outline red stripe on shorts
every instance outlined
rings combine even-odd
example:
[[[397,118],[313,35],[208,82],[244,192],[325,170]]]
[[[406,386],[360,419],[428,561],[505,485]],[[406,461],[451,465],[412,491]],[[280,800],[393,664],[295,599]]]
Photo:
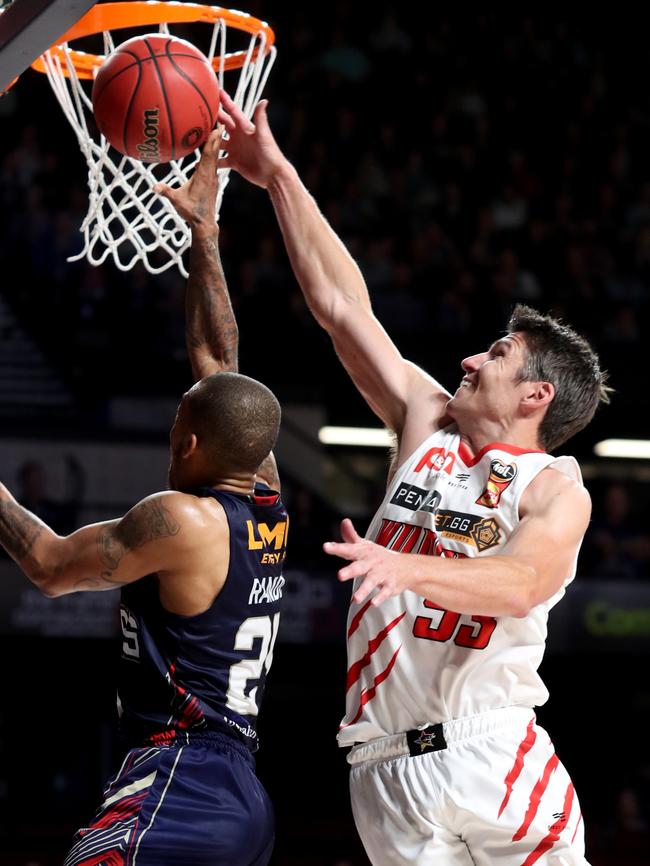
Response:
[[[506,787],[506,792],[498,813],[498,817],[500,817],[508,802],[512,792],[514,784],[520,774],[524,764],[525,757],[535,743],[537,735],[533,728],[536,719],[532,718],[527,727],[527,734],[520,744],[518,748],[513,766],[504,779],[504,783]]]
[[[531,852],[521,866],[531,866],[554,845],[565,828],[569,818],[572,806],[574,794],[574,786],[570,782],[565,795],[563,811],[560,817],[549,829],[548,835],[542,839],[535,849]]]
[[[512,841],[518,841],[525,836],[537,812],[541,799],[547,788],[552,774],[559,764],[559,760],[555,752],[548,761],[540,778],[536,783],[531,794],[528,808],[523,822],[521,826],[512,837]]]
[[[576,827],[573,835],[571,841],[572,845],[574,841],[578,831],[582,818],[582,812],[580,811],[576,825]]]
[[[143,801],[149,793],[149,788],[134,795],[126,796],[113,804],[93,822],[89,825],[89,829],[95,830],[108,828],[119,820],[123,820],[132,816],[139,811]]]

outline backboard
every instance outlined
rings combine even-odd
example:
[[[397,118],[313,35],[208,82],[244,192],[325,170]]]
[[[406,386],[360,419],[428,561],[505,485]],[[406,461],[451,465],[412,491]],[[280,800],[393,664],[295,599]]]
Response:
[[[9,4],[3,3],[0,18],[0,94],[4,91],[22,71],[51,46],[67,30],[95,4],[95,0],[14,0]]]

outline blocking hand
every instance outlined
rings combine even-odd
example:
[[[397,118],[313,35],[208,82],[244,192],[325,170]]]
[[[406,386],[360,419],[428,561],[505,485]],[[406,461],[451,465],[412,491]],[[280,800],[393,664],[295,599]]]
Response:
[[[377,605],[391,596],[400,594],[407,586],[410,573],[404,556],[360,537],[349,519],[344,519],[341,524],[342,542],[326,542],[322,548],[327,553],[347,560],[351,563],[338,571],[338,580],[345,581],[360,577],[364,578],[353,595],[353,600],[361,605],[376,588],[377,592],[372,597],[372,604]]]
[[[153,187],[155,192],[168,199],[179,214],[189,223],[194,231],[216,232],[216,201],[218,190],[218,159],[224,128],[220,126],[211,132],[204,146],[201,157],[190,179],[180,187],[176,188],[160,183]]]
[[[268,100],[263,100],[257,105],[253,117],[253,122],[247,118],[226,92],[221,90],[221,105],[218,116],[219,121],[225,126],[229,136],[224,145],[228,155],[219,161],[219,166],[232,168],[252,183],[266,189],[276,173],[286,165],[287,161],[274,139],[268,123],[267,112]]]

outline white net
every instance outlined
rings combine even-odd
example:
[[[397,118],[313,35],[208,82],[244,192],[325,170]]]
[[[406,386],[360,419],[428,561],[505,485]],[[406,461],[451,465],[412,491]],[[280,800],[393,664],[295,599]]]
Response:
[[[116,152],[99,132],[93,119],[91,97],[92,81],[78,79],[72,56],[79,53],[65,43],[58,47],[62,52],[47,51],[42,57],[50,84],[67,118],[75,132],[88,167],[89,205],[82,227],[83,249],[68,261],[86,258],[92,265],[100,265],[111,257],[119,270],[128,271],[140,262],[153,275],[175,266],[187,277],[183,256],[191,242],[189,227],[168,201],[153,192],[153,185],[160,182],[174,186],[182,185],[190,176],[200,157],[199,149],[181,159],[158,165],[146,164]],[[274,45],[267,51],[265,31],[251,35],[241,68],[228,71],[228,81],[224,81],[228,56],[226,44],[230,27],[220,18],[214,24],[202,25],[212,27],[208,59],[219,58],[218,77],[220,86],[227,85],[228,91],[247,117],[251,117],[260,98],[276,54]],[[229,169],[220,169],[216,210],[218,216],[229,173]],[[103,31],[104,52],[107,56],[116,46],[111,31]],[[168,34],[170,26],[161,23],[158,32]],[[248,16],[230,10],[229,14]]]

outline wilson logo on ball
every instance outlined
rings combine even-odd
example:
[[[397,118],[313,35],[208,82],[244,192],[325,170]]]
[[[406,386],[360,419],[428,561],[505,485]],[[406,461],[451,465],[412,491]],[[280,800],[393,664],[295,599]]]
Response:
[[[213,66],[204,54],[187,41],[165,34],[150,34],[130,39],[122,43],[108,56],[96,75],[92,92],[93,111],[98,126],[106,140],[120,153],[147,163],[163,163],[183,158],[202,145],[216,122],[220,103],[219,84]]]
[[[141,160],[151,162],[160,162],[159,131],[159,109],[144,109],[143,130],[145,138],[144,143],[140,143],[136,146]]]

